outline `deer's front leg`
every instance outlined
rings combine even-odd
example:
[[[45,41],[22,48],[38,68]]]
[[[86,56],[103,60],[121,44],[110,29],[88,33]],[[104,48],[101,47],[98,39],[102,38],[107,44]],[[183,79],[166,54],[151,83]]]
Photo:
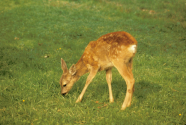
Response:
[[[111,84],[112,78],[112,73],[111,69],[107,69],[109,70],[106,70],[106,79],[108,84],[109,92],[109,97],[110,103],[113,103],[114,102],[114,98],[113,97]]]
[[[90,72],[90,73],[87,78],[86,83],[81,93],[76,101],[76,103],[81,102],[81,101],[86,90],[88,86],[91,82],[93,78],[94,78],[97,73],[98,69],[98,67],[96,67],[92,68],[92,70]]]

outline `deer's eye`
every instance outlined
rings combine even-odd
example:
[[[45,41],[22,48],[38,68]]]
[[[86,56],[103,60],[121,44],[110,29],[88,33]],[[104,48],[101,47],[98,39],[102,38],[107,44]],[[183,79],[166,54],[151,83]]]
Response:
[[[67,84],[63,85],[63,87],[67,86],[65,85]]]

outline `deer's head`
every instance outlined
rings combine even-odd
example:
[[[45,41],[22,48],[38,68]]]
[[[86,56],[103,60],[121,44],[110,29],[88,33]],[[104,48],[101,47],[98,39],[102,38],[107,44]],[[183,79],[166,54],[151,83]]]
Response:
[[[71,89],[73,85],[77,80],[79,78],[76,74],[76,66],[74,64],[70,67],[69,71],[66,64],[64,60],[61,58],[61,67],[63,71],[63,73],[60,79],[61,93],[63,95],[67,94]]]

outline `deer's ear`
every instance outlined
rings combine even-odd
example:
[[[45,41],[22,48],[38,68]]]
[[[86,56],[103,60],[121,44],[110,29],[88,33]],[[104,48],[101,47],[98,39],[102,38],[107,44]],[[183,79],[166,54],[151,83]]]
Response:
[[[63,71],[63,73],[67,73],[68,71],[68,70],[67,66],[65,62],[61,57],[61,67]]]
[[[75,75],[76,71],[76,66],[74,64],[70,67],[69,72],[71,75]]]

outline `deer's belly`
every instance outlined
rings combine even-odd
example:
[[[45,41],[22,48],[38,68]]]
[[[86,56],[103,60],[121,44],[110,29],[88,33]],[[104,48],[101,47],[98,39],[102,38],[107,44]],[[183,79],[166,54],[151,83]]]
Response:
[[[101,64],[100,67],[99,71],[105,70],[109,69],[113,67],[113,65],[110,61],[109,63],[105,63],[107,64],[103,63]]]

